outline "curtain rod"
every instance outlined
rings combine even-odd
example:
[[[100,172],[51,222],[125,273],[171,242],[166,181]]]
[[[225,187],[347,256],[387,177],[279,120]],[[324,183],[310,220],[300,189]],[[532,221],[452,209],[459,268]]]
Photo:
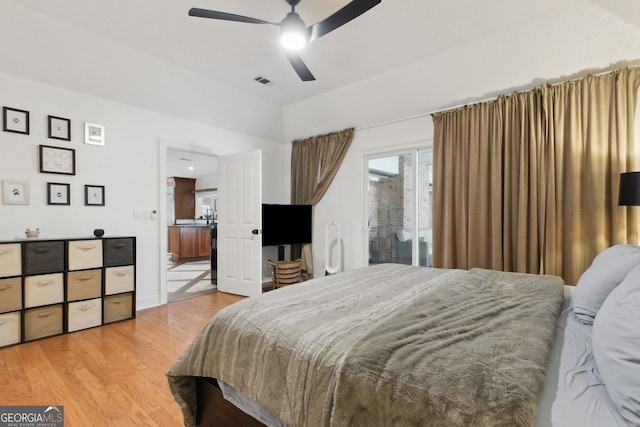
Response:
[[[448,107],[444,107],[434,110],[427,112],[421,113],[411,116],[390,120],[385,122],[357,127],[356,130],[361,130],[373,128],[391,124],[413,119],[422,117],[445,111],[462,107],[468,105],[479,103],[486,102],[497,99],[497,95],[496,97],[488,98],[471,102],[472,103],[468,103],[460,104]]]
[[[494,96],[494,97],[478,100],[471,102],[447,107],[443,107],[438,109],[402,118],[395,119],[379,123],[357,127],[354,129],[358,131],[378,127],[409,120],[426,116],[445,111],[462,107],[468,105],[479,103],[486,102],[494,100],[498,98],[498,96]]]
[[[409,120],[426,116],[454,109],[473,104],[487,102],[492,101],[498,99],[498,97],[504,95],[498,95],[489,98],[481,99],[470,102],[455,105],[446,107],[442,107],[438,109],[402,118],[394,119],[388,121],[375,124],[367,125],[355,128],[356,131],[373,128]]]
[[[469,102],[447,107],[442,107],[438,109],[402,118],[395,119],[379,123],[357,127],[354,129],[357,131],[383,126],[404,121],[422,117],[438,113],[463,107],[465,106],[497,100],[500,96],[504,96],[519,91],[515,90],[511,92]],[[637,68],[630,66],[619,68],[612,70],[607,70],[597,73],[589,73],[585,75],[566,80],[558,81],[550,84],[548,79],[547,82],[550,86],[554,86],[581,79],[589,75],[597,76],[615,72],[627,68]],[[530,91],[543,86],[541,85],[528,89],[521,91],[523,92]]]
[[[428,112],[420,113],[415,115],[397,119],[390,120],[388,121],[375,124],[367,125],[355,128],[356,131],[367,129],[383,126],[404,121],[422,117],[442,112],[459,108],[470,105],[487,102],[491,101],[496,100],[501,96],[507,95],[518,91],[513,91],[508,93],[494,96],[469,102],[457,104],[452,106],[442,107]],[[552,86],[565,82],[558,82],[550,85]],[[535,87],[527,90],[532,90],[539,86]]]

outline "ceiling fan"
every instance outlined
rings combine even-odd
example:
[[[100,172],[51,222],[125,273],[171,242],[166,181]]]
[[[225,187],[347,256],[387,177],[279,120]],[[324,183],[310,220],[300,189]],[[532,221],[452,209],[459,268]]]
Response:
[[[280,27],[281,43],[285,49],[286,56],[301,80],[306,81],[313,81],[316,79],[296,52],[308,43],[317,39],[338,28],[364,13],[381,2],[381,0],[354,0],[339,10],[323,20],[308,27],[295,11],[295,6],[299,4],[300,0],[284,0],[291,6],[291,10],[281,22],[276,23],[229,13],[196,8],[189,9],[189,16],[255,24],[268,24]]]

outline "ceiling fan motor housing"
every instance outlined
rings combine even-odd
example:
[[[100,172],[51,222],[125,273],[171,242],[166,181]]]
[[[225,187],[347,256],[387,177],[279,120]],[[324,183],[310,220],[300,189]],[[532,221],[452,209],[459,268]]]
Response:
[[[291,28],[299,28],[303,30],[307,29],[305,23],[296,12],[289,12],[283,20],[281,21],[280,26],[282,28],[286,27]]]

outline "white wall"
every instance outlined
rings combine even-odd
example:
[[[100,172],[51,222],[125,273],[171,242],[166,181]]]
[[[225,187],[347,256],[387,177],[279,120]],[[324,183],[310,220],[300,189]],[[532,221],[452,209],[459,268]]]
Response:
[[[197,179],[195,184],[196,190],[204,190],[218,187],[218,175],[207,175]],[[213,160],[217,162],[217,158],[212,158]]]
[[[132,235],[137,237],[137,299],[138,309],[160,304],[160,248],[166,236],[166,219],[162,216],[166,211],[166,178],[160,174],[167,144],[198,152],[220,155],[258,149],[263,150],[265,200],[279,200],[283,197],[279,181],[283,167],[283,146],[278,142],[270,141],[140,109],[6,74],[0,74],[0,101],[1,105],[30,111],[30,135],[0,132],[0,179],[25,180],[30,182],[32,200],[28,206],[0,204],[0,240],[11,240],[24,237],[24,229],[40,227],[42,238],[62,238],[90,236],[94,228],[104,228],[106,236]],[[38,148],[40,144],[76,149],[76,176],[39,173]],[[71,206],[48,206],[46,202],[46,182],[71,183]],[[47,139],[47,114],[71,119],[72,141]],[[106,147],[83,144],[83,125],[85,121],[105,125]],[[105,185],[106,207],[84,207],[84,184]],[[158,210],[161,215],[155,220],[133,220],[133,209]]]
[[[75,90],[128,105],[137,105],[147,110],[212,126],[271,140],[280,140],[282,136],[282,112],[280,107],[173,64],[161,61],[149,55],[43,14],[18,2],[2,1],[0,12],[0,72],[48,83],[58,87],[71,88]],[[118,31],[118,22],[113,22],[113,31]],[[181,16],[186,17],[185,9],[180,9]],[[203,55],[203,60],[207,59],[208,53]]]

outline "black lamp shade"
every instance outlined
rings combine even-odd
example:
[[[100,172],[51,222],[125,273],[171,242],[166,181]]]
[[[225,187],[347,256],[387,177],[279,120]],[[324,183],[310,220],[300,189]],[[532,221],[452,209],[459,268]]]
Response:
[[[640,206],[640,172],[628,172],[620,174],[619,197],[618,205],[625,206]]]

